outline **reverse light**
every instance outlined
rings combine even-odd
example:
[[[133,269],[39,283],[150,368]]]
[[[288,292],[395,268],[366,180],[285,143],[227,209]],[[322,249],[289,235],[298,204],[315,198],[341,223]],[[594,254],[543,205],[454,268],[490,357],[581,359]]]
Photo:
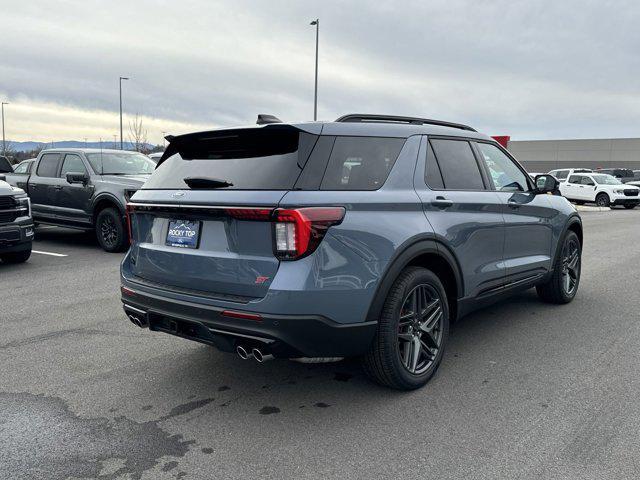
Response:
[[[330,227],[342,223],[346,210],[342,207],[308,207],[295,209],[276,209],[273,213],[272,219],[273,223],[276,256],[283,260],[295,260],[311,254],[317,247]]]

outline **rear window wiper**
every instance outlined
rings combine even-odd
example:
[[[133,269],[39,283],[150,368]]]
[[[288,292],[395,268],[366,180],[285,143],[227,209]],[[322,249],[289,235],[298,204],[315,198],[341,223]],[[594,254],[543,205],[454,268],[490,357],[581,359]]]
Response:
[[[214,178],[198,177],[187,177],[182,180],[190,187],[188,188],[197,189],[222,188],[233,186],[233,183],[223,180]]]

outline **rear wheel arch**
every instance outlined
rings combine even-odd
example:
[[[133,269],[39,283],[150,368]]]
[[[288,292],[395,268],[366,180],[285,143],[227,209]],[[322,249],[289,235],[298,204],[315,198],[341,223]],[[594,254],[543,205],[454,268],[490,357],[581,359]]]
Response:
[[[455,321],[458,311],[458,300],[464,293],[463,281],[460,268],[454,256],[446,246],[434,240],[421,240],[408,246],[392,259],[379,284],[367,316],[367,321],[377,321],[384,305],[385,300],[395,281],[407,267],[416,266],[425,268],[436,274],[444,285],[448,301],[451,320]]]

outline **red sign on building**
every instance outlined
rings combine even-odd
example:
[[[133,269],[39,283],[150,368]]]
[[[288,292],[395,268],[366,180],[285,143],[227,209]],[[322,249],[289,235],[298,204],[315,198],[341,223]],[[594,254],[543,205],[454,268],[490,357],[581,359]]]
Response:
[[[508,148],[508,143],[510,140],[510,136],[493,136],[491,137],[499,143],[499,144],[505,148]]]

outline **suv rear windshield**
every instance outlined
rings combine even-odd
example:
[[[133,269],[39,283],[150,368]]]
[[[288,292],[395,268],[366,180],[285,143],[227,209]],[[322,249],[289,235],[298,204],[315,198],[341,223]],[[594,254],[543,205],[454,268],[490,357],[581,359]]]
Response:
[[[223,189],[242,190],[287,190],[293,187],[304,165],[317,137],[291,128],[258,128],[254,129],[221,131],[198,134],[193,134],[180,137],[170,144],[168,151],[169,158],[162,162],[143,189],[189,189],[184,178],[198,178],[219,180],[232,184]]]
[[[404,143],[405,138],[353,137],[319,137],[286,125],[268,127],[198,133],[179,137],[172,142],[167,151],[168,158],[163,161],[143,188],[148,189],[189,189],[185,180],[202,179],[220,183],[210,188],[238,190],[375,190],[384,183]]]

